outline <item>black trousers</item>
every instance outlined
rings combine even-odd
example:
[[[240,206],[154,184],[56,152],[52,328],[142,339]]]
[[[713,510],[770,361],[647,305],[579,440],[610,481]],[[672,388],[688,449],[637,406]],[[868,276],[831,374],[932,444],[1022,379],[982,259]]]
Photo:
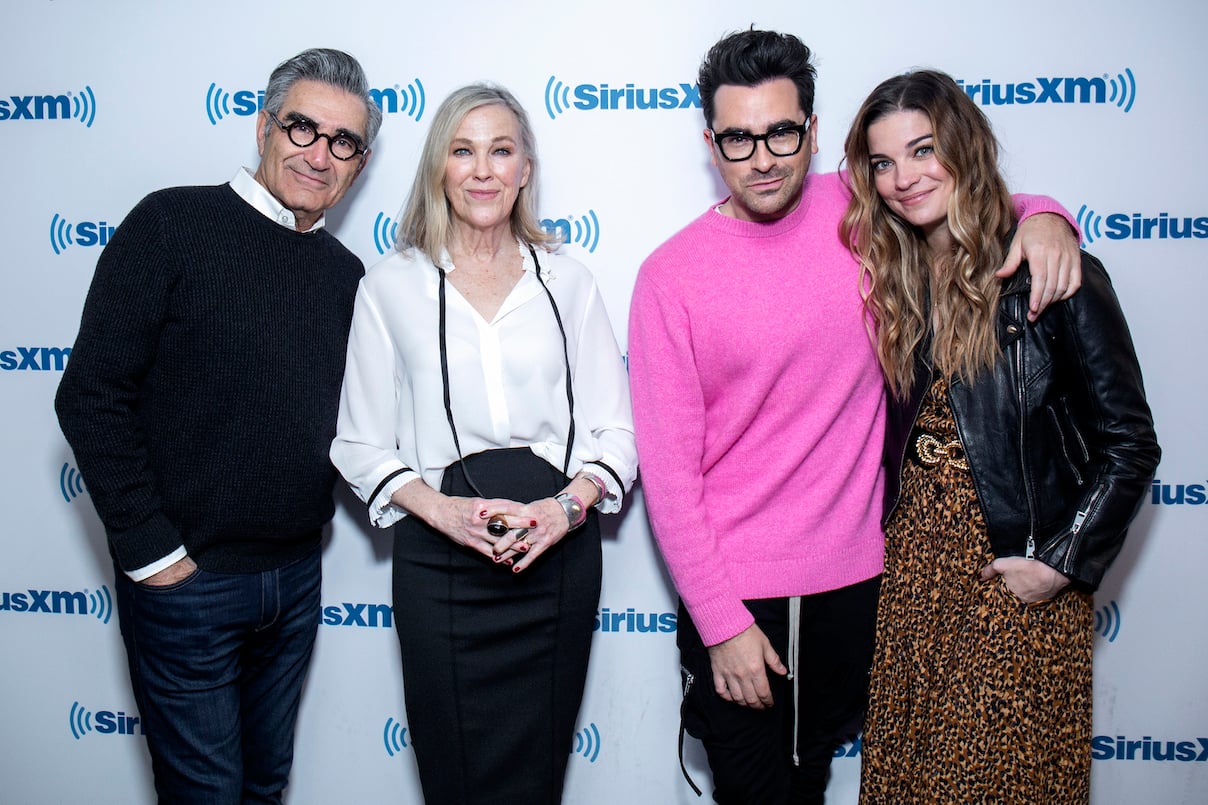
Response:
[[[880,577],[833,591],[802,597],[798,674],[799,703],[796,742],[799,764],[793,764],[794,735],[793,682],[768,671],[774,702],[770,709],[758,710],[724,701],[715,693],[709,654],[682,603],[679,608],[678,635],[684,685],[683,720],[686,731],[702,741],[713,777],[714,801],[723,805],[822,805],[834,750],[859,732],[864,714],[875,633],[876,608]],[[788,667],[789,598],[751,600],[744,602],[784,663]]]
[[[407,715],[426,805],[553,805],[559,802],[584,687],[601,582],[602,560],[598,519],[593,509],[585,525],[569,534],[519,575],[457,544],[410,516],[395,529],[393,577],[394,608],[402,658]],[[464,459],[472,479],[484,495],[528,502],[556,494],[568,478],[527,449],[487,451]],[[446,469],[442,492],[455,495],[473,495],[458,464]]]

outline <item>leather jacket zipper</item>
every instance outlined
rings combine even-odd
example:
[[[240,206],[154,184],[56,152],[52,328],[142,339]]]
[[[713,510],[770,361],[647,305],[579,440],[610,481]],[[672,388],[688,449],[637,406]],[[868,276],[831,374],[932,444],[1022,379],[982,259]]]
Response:
[[[1036,525],[1034,494],[1031,475],[1028,470],[1029,464],[1026,451],[1026,417],[1024,380],[1023,345],[1024,336],[1021,335],[1013,344],[1016,375],[1018,412],[1020,425],[1019,430],[1019,450],[1021,466],[1024,472],[1024,488],[1028,507],[1029,527],[1026,541],[1025,558],[1034,560],[1036,549],[1035,537]],[[1014,301],[1014,312],[1017,321],[1023,320],[1020,309],[1022,297],[1017,295]],[[1009,329],[1020,325],[1011,325]]]

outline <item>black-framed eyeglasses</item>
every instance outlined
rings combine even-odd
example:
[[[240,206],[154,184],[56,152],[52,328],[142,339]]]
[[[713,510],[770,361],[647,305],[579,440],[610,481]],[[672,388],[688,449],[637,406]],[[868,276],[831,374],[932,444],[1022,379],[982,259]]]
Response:
[[[359,139],[347,133],[339,132],[330,135],[319,132],[312,121],[300,119],[285,124],[271,110],[268,113],[273,122],[286,133],[290,141],[296,146],[303,148],[313,145],[319,138],[327,139],[328,148],[333,157],[343,161],[350,160],[366,152]]]
[[[778,127],[760,135],[743,132],[726,132],[720,134],[710,128],[711,139],[718,147],[723,158],[730,162],[746,161],[754,155],[758,142],[762,141],[773,156],[788,157],[797,154],[801,149],[805,135],[811,124],[812,120],[808,120],[803,124]]]

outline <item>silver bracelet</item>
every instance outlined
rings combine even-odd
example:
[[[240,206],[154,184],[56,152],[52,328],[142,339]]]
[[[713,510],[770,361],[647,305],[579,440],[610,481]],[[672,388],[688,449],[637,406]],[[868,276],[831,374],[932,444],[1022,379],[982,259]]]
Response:
[[[580,471],[577,477],[581,477],[593,484],[597,491],[598,495],[597,501],[594,505],[598,506],[605,500],[608,495],[607,488],[602,479],[586,471]]]
[[[560,504],[567,516],[569,529],[572,530],[582,525],[587,516],[587,511],[582,501],[579,497],[562,491],[553,498]]]

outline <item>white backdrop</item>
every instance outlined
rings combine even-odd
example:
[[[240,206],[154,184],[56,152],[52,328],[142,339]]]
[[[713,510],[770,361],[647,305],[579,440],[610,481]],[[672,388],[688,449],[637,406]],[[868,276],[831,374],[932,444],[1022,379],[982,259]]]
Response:
[[[255,160],[253,113],[270,70],[306,46],[336,46],[357,55],[383,99],[385,122],[367,171],[328,224],[369,265],[380,259],[435,106],[452,88],[485,78],[509,86],[531,112],[545,167],[541,214],[568,236],[567,249],[598,275],[623,349],[629,295],[638,264],[655,246],[725,193],[709,164],[693,82],[700,57],[722,34],[751,25],[795,32],[817,52],[820,147],[813,170],[836,169],[846,128],[860,100],[881,78],[914,66],[937,66],[959,78],[984,102],[1004,147],[1003,165],[1013,189],[1051,194],[1080,215],[1088,246],[1111,271],[1137,342],[1165,456],[1152,495],[1097,600],[1094,803],[1208,802],[1208,707],[1204,702],[1208,592],[1199,571],[1208,562],[1203,301],[1208,212],[1203,146],[1208,10],[1191,0],[1012,3],[995,8],[948,0],[913,5],[874,0],[821,4],[776,0],[742,6],[724,2],[486,3],[317,2],[172,4],[133,0],[8,0],[0,14],[0,153],[5,155],[0,308],[0,646],[1,800],[14,803],[150,803],[149,763],[128,684],[103,533],[54,417],[52,401],[98,252],[127,211],[148,191],[169,185],[222,183]],[[389,533],[370,530],[360,507],[344,490],[325,552],[324,623],[303,703],[289,803],[419,801],[389,606]],[[569,771],[567,803],[656,805],[699,802],[680,776],[676,755],[678,680],[673,591],[652,542],[639,491],[607,533],[601,619]],[[848,746],[834,765],[830,802],[855,803],[859,746]],[[606,89],[659,89],[663,109],[635,109],[624,92],[605,105]],[[690,740],[687,757],[698,783],[709,781],[702,753]]]

